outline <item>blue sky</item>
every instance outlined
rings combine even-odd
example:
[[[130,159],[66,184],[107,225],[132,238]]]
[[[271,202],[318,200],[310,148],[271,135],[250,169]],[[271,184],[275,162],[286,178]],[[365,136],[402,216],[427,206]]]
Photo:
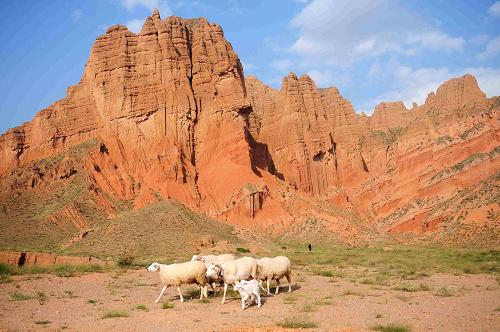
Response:
[[[282,77],[292,71],[298,74],[307,73],[314,79],[319,87],[337,86],[345,97],[352,101],[356,111],[370,113],[379,101],[403,100],[409,108],[412,101],[422,104],[428,92],[434,91],[444,80],[467,73],[473,73],[488,96],[500,95],[500,1],[485,0],[439,1],[409,0],[405,1],[299,0],[250,1],[238,0],[191,1],[159,0],[92,0],[10,1],[0,0],[0,32],[1,36],[0,51],[0,132],[30,120],[36,112],[64,96],[67,87],[79,81],[93,42],[109,26],[120,23],[137,32],[154,7],[158,7],[163,18],[169,15],[188,17],[206,16],[209,21],[219,23],[243,62],[246,75],[254,75],[275,88],[280,88]]]

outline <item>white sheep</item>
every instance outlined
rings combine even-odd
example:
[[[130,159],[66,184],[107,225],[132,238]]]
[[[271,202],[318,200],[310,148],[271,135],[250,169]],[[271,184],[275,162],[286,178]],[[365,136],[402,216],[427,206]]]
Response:
[[[224,292],[222,302],[224,305],[227,289],[229,285],[233,285],[237,282],[241,280],[256,279],[257,275],[257,262],[254,258],[250,257],[243,257],[232,261],[226,261],[221,264],[211,264],[207,270],[206,275],[209,278],[213,279],[222,278],[224,285]]]
[[[231,254],[221,254],[219,255],[194,255],[191,260],[192,261],[201,261],[206,264],[207,269],[212,264],[219,264],[219,265],[226,261],[233,260],[235,259],[235,256]],[[218,283],[219,285],[223,283],[223,279],[219,276],[212,278],[207,276],[207,282],[210,286],[213,292],[215,293],[215,284]]]
[[[267,285],[267,294],[270,295],[270,291],[269,288],[271,280],[276,280],[277,284],[275,294],[279,294],[279,280],[284,277],[286,277],[288,284],[288,292],[291,292],[291,263],[288,257],[284,256],[278,256],[273,258],[265,257],[257,260],[258,270],[258,277],[259,283],[264,291],[266,290],[262,286],[262,281],[266,279]]]
[[[166,265],[165,264],[153,263],[148,267],[148,272],[159,272],[160,280],[163,287],[161,293],[154,303],[158,303],[161,297],[168,286],[176,286],[182,303],[185,302],[180,289],[180,285],[185,284],[197,284],[200,288],[200,301],[204,296],[207,297],[206,278],[206,267],[204,263],[197,261],[194,262],[188,262]]]
[[[258,304],[258,308],[262,307],[261,306],[261,302],[259,285],[257,280],[253,279],[248,281],[244,280],[235,283],[234,289],[239,292],[242,300],[242,309],[244,310],[246,306],[246,301],[250,298],[249,306],[254,300]]]
[[[234,255],[230,254],[222,254],[218,255],[194,255],[190,261],[194,261],[198,260],[208,264],[214,263],[212,264],[219,264],[225,261],[229,260],[233,260],[235,259]]]

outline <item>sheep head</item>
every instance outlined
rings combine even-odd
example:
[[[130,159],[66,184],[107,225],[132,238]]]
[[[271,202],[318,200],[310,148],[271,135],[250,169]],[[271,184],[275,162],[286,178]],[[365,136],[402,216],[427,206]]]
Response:
[[[158,272],[160,269],[160,264],[156,262],[153,263],[146,269],[150,272]]]
[[[221,265],[217,264],[209,264],[211,265],[207,268],[206,275],[208,277],[214,279],[220,278],[223,274],[223,270]]]

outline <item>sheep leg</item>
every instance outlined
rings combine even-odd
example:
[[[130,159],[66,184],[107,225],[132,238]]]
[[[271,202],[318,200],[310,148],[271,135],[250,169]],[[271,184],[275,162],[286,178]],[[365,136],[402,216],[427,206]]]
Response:
[[[259,309],[261,306],[261,300],[260,293],[259,291],[256,295],[256,296],[258,307]]]
[[[184,301],[184,299],[182,295],[180,287],[178,285],[177,289],[180,296],[181,302],[182,304]]]
[[[288,273],[288,275],[286,275],[286,278],[288,282],[288,287],[289,285],[288,289],[288,292],[291,292],[291,277]]]
[[[263,280],[260,280],[259,283],[260,288],[264,291],[265,291],[267,290],[263,287],[262,283],[263,285]]]
[[[242,295],[242,309],[245,310],[246,304],[247,298],[248,300],[248,295],[244,295],[243,297]]]
[[[159,296],[156,300],[155,303],[158,303],[163,294],[167,287],[168,286],[164,285],[161,292]]]
[[[224,283],[224,292],[222,302],[223,305],[225,303],[225,299],[227,290],[228,284]]]
[[[277,284],[275,294],[277,295],[279,292],[279,279],[276,280]]]
[[[199,284],[200,294],[200,300],[204,299],[203,298],[204,292],[204,287],[200,285]]]
[[[205,298],[208,298],[208,287],[206,284],[204,287],[204,294]]]
[[[271,295],[270,290],[270,279],[268,279],[266,280],[267,286],[267,294],[268,296]]]

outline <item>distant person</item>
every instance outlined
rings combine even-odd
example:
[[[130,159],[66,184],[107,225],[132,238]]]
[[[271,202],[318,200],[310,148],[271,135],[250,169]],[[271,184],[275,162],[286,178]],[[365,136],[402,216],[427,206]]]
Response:
[[[308,244],[308,247],[309,251],[312,251],[312,245],[310,244]]]

